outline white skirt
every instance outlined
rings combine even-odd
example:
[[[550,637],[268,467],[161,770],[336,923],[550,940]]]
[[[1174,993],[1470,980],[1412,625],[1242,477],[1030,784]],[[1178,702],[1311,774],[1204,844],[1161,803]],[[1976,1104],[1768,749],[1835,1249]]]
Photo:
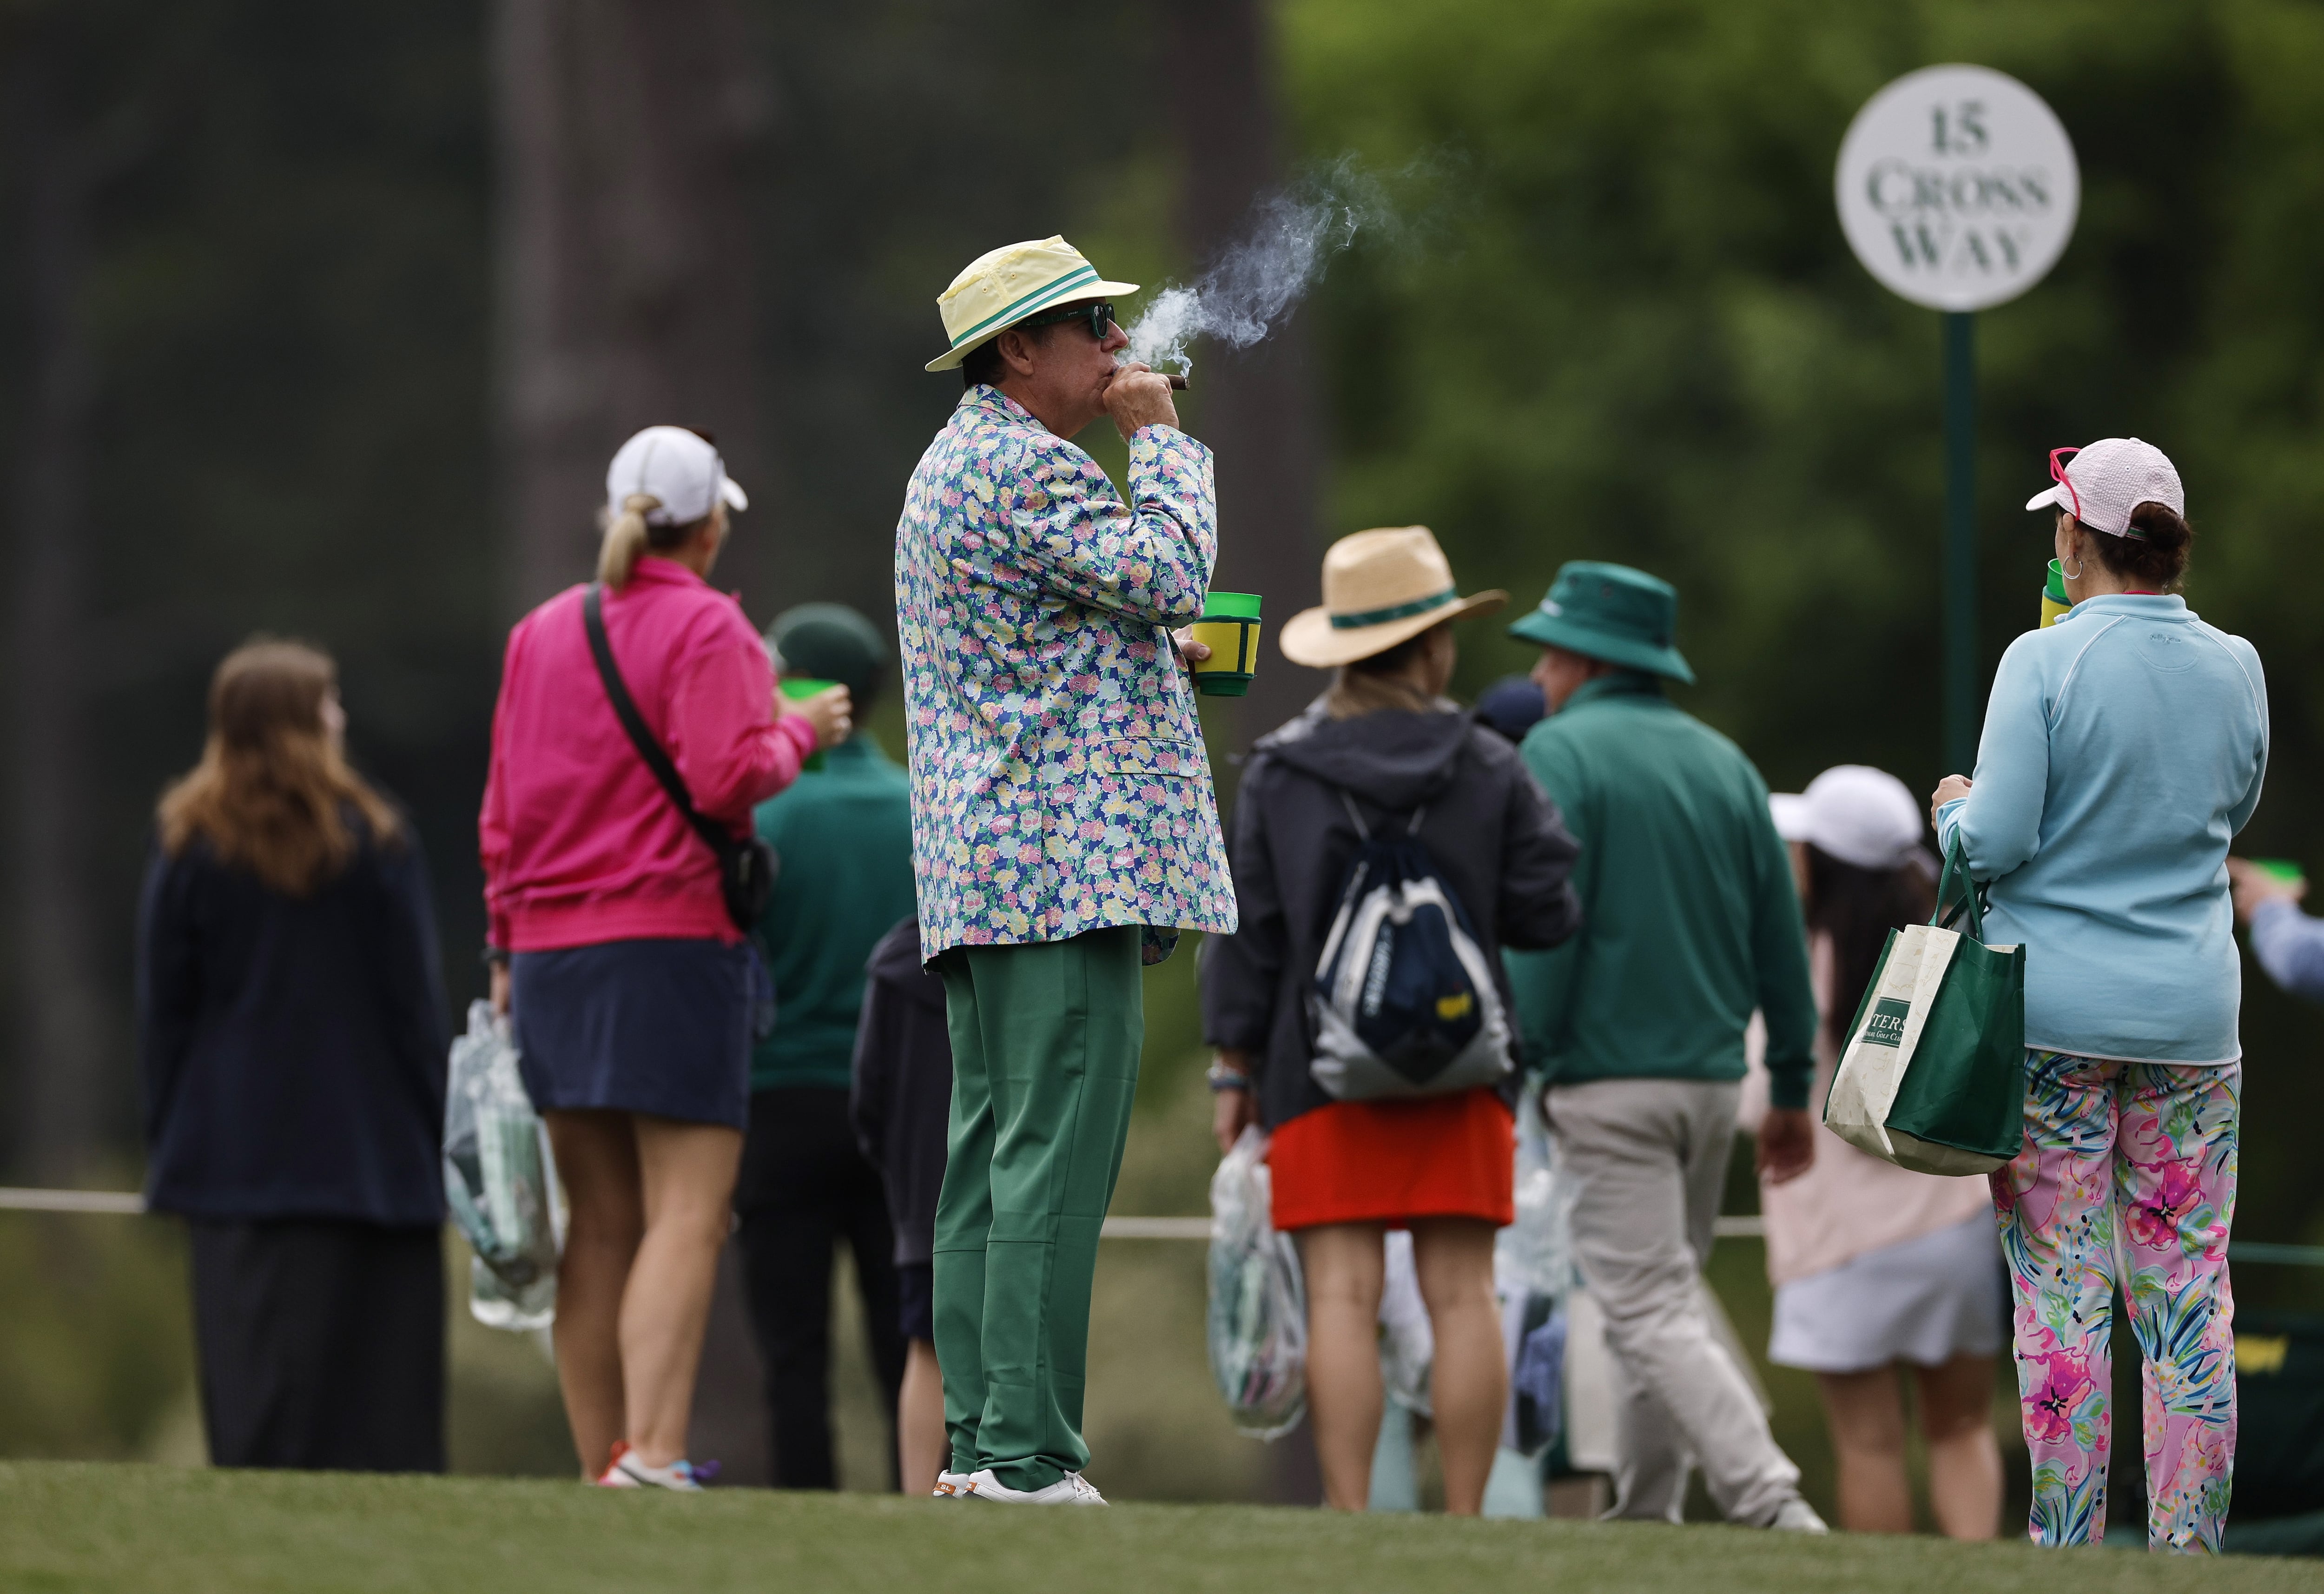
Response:
[[[1768,1356],[1777,1365],[1831,1374],[1868,1370],[1904,1361],[1933,1368],[1959,1355],[1995,1355],[2007,1337],[2005,1283],[1996,1219],[1987,1212],[1931,1233],[1862,1254],[1836,1267],[1777,1287]]]

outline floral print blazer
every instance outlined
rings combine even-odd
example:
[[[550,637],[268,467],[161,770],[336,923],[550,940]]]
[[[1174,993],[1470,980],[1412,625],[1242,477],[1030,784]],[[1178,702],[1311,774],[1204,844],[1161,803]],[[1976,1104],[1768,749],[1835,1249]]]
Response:
[[[895,582],[910,758],[912,825],[922,952],[928,958],[951,946],[1043,943],[1107,926],[1147,926],[1147,962],[1167,956],[1179,927],[1232,934],[1238,921],[1206,755],[1188,681],[1167,633],[1201,614],[1217,549],[1211,451],[1176,428],[1149,425],[1130,439],[1128,506],[1093,460],[994,387],[969,389],[914,471],[896,539]]]

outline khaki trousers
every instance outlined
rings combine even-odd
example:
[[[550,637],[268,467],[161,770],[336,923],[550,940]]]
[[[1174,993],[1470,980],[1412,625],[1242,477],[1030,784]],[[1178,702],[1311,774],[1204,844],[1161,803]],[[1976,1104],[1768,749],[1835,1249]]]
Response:
[[[1571,1233],[1582,1274],[1605,1320],[1607,1342],[1616,1376],[1616,1518],[1679,1521],[1692,1461],[1702,1467],[1711,1497],[1729,1520],[1765,1526],[1797,1492],[1798,1470],[1775,1444],[1750,1382],[1716,1335],[1699,1297],[1698,1276],[1709,1252],[1735,1131],[1739,1085],[1682,1080],[1617,1079],[1553,1087],[1546,1098],[1559,1178],[1572,1193]]]

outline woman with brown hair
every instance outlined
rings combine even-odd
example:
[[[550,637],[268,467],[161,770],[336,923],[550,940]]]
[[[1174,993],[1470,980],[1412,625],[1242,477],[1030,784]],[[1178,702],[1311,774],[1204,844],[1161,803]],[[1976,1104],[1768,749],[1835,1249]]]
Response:
[[[1781,1175],[1763,1165],[1760,1176],[1768,1276],[1775,1291],[1769,1361],[1815,1373],[1836,1455],[1839,1525],[1850,1532],[1912,1532],[1907,1374],[1925,1455],[1930,1512],[1939,1531],[1956,1539],[1991,1539],[1998,1531],[2003,1478],[1991,1418],[1997,1356],[2003,1345],[2006,1308],[1999,1243],[1984,1181],[1917,1174],[1868,1156],[1821,1125],[1821,1110],[1848,1033],[1893,931],[1932,917],[1938,873],[1918,805],[1896,778],[1869,766],[1842,765],[1822,771],[1800,793],[1770,797],[1775,828],[1788,844],[1809,937],[1811,976],[1820,1013],[1810,1098],[1814,1156],[1804,1169]],[[1758,1134],[1769,1106],[1763,1027],[1755,1025],[1741,1125]]]
[[[1467,1001],[1496,1016],[1511,1010],[1499,948],[1548,949],[1572,936],[1581,915],[1568,881],[1579,848],[1508,740],[1475,723],[1445,696],[1457,654],[1451,622],[1500,608],[1506,594],[1460,594],[1444,556],[1425,527],[1359,531],[1325,552],[1322,606],[1294,617],[1280,642],[1292,662],[1334,670],[1332,686],[1304,713],[1255,743],[1238,791],[1230,852],[1241,927],[1208,942],[1201,979],[1205,1039],[1217,1049],[1213,1130],[1223,1151],[1253,1122],[1269,1132],[1272,1224],[1294,1236],[1305,1279],[1309,1331],[1307,1387],[1326,1501],[1333,1509],[1365,1510],[1384,1399],[1377,1341],[1388,1230],[1408,1228],[1434,1345],[1431,1393],[1448,1513],[1480,1513],[1508,1406],[1507,1367],[1493,1272],[1494,1233],[1514,1220],[1516,1059],[1505,1019],[1482,1022],[1478,1042],[1497,1055],[1488,1082],[1432,1076],[1407,1088],[1363,1086],[1328,1059],[1316,1019],[1317,970],[1351,870],[1373,834],[1416,840],[1489,979]]]
[[[345,762],[343,712],[331,659],[302,643],[259,640],[228,655],[212,680],[208,742],[200,762],[164,794],[140,916],[138,1010],[149,1156],[148,1204],[188,1220],[203,1414],[216,1465],[440,1471],[444,1468],[441,1130],[447,1036],[425,863],[407,823]]]

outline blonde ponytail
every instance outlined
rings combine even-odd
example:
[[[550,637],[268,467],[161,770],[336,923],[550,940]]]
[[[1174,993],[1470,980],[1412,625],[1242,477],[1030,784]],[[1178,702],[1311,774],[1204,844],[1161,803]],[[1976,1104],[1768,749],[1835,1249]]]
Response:
[[[624,588],[637,560],[650,547],[650,532],[646,514],[661,506],[661,501],[652,494],[632,493],[624,498],[621,513],[610,518],[606,523],[597,569],[598,580],[615,593]]]

